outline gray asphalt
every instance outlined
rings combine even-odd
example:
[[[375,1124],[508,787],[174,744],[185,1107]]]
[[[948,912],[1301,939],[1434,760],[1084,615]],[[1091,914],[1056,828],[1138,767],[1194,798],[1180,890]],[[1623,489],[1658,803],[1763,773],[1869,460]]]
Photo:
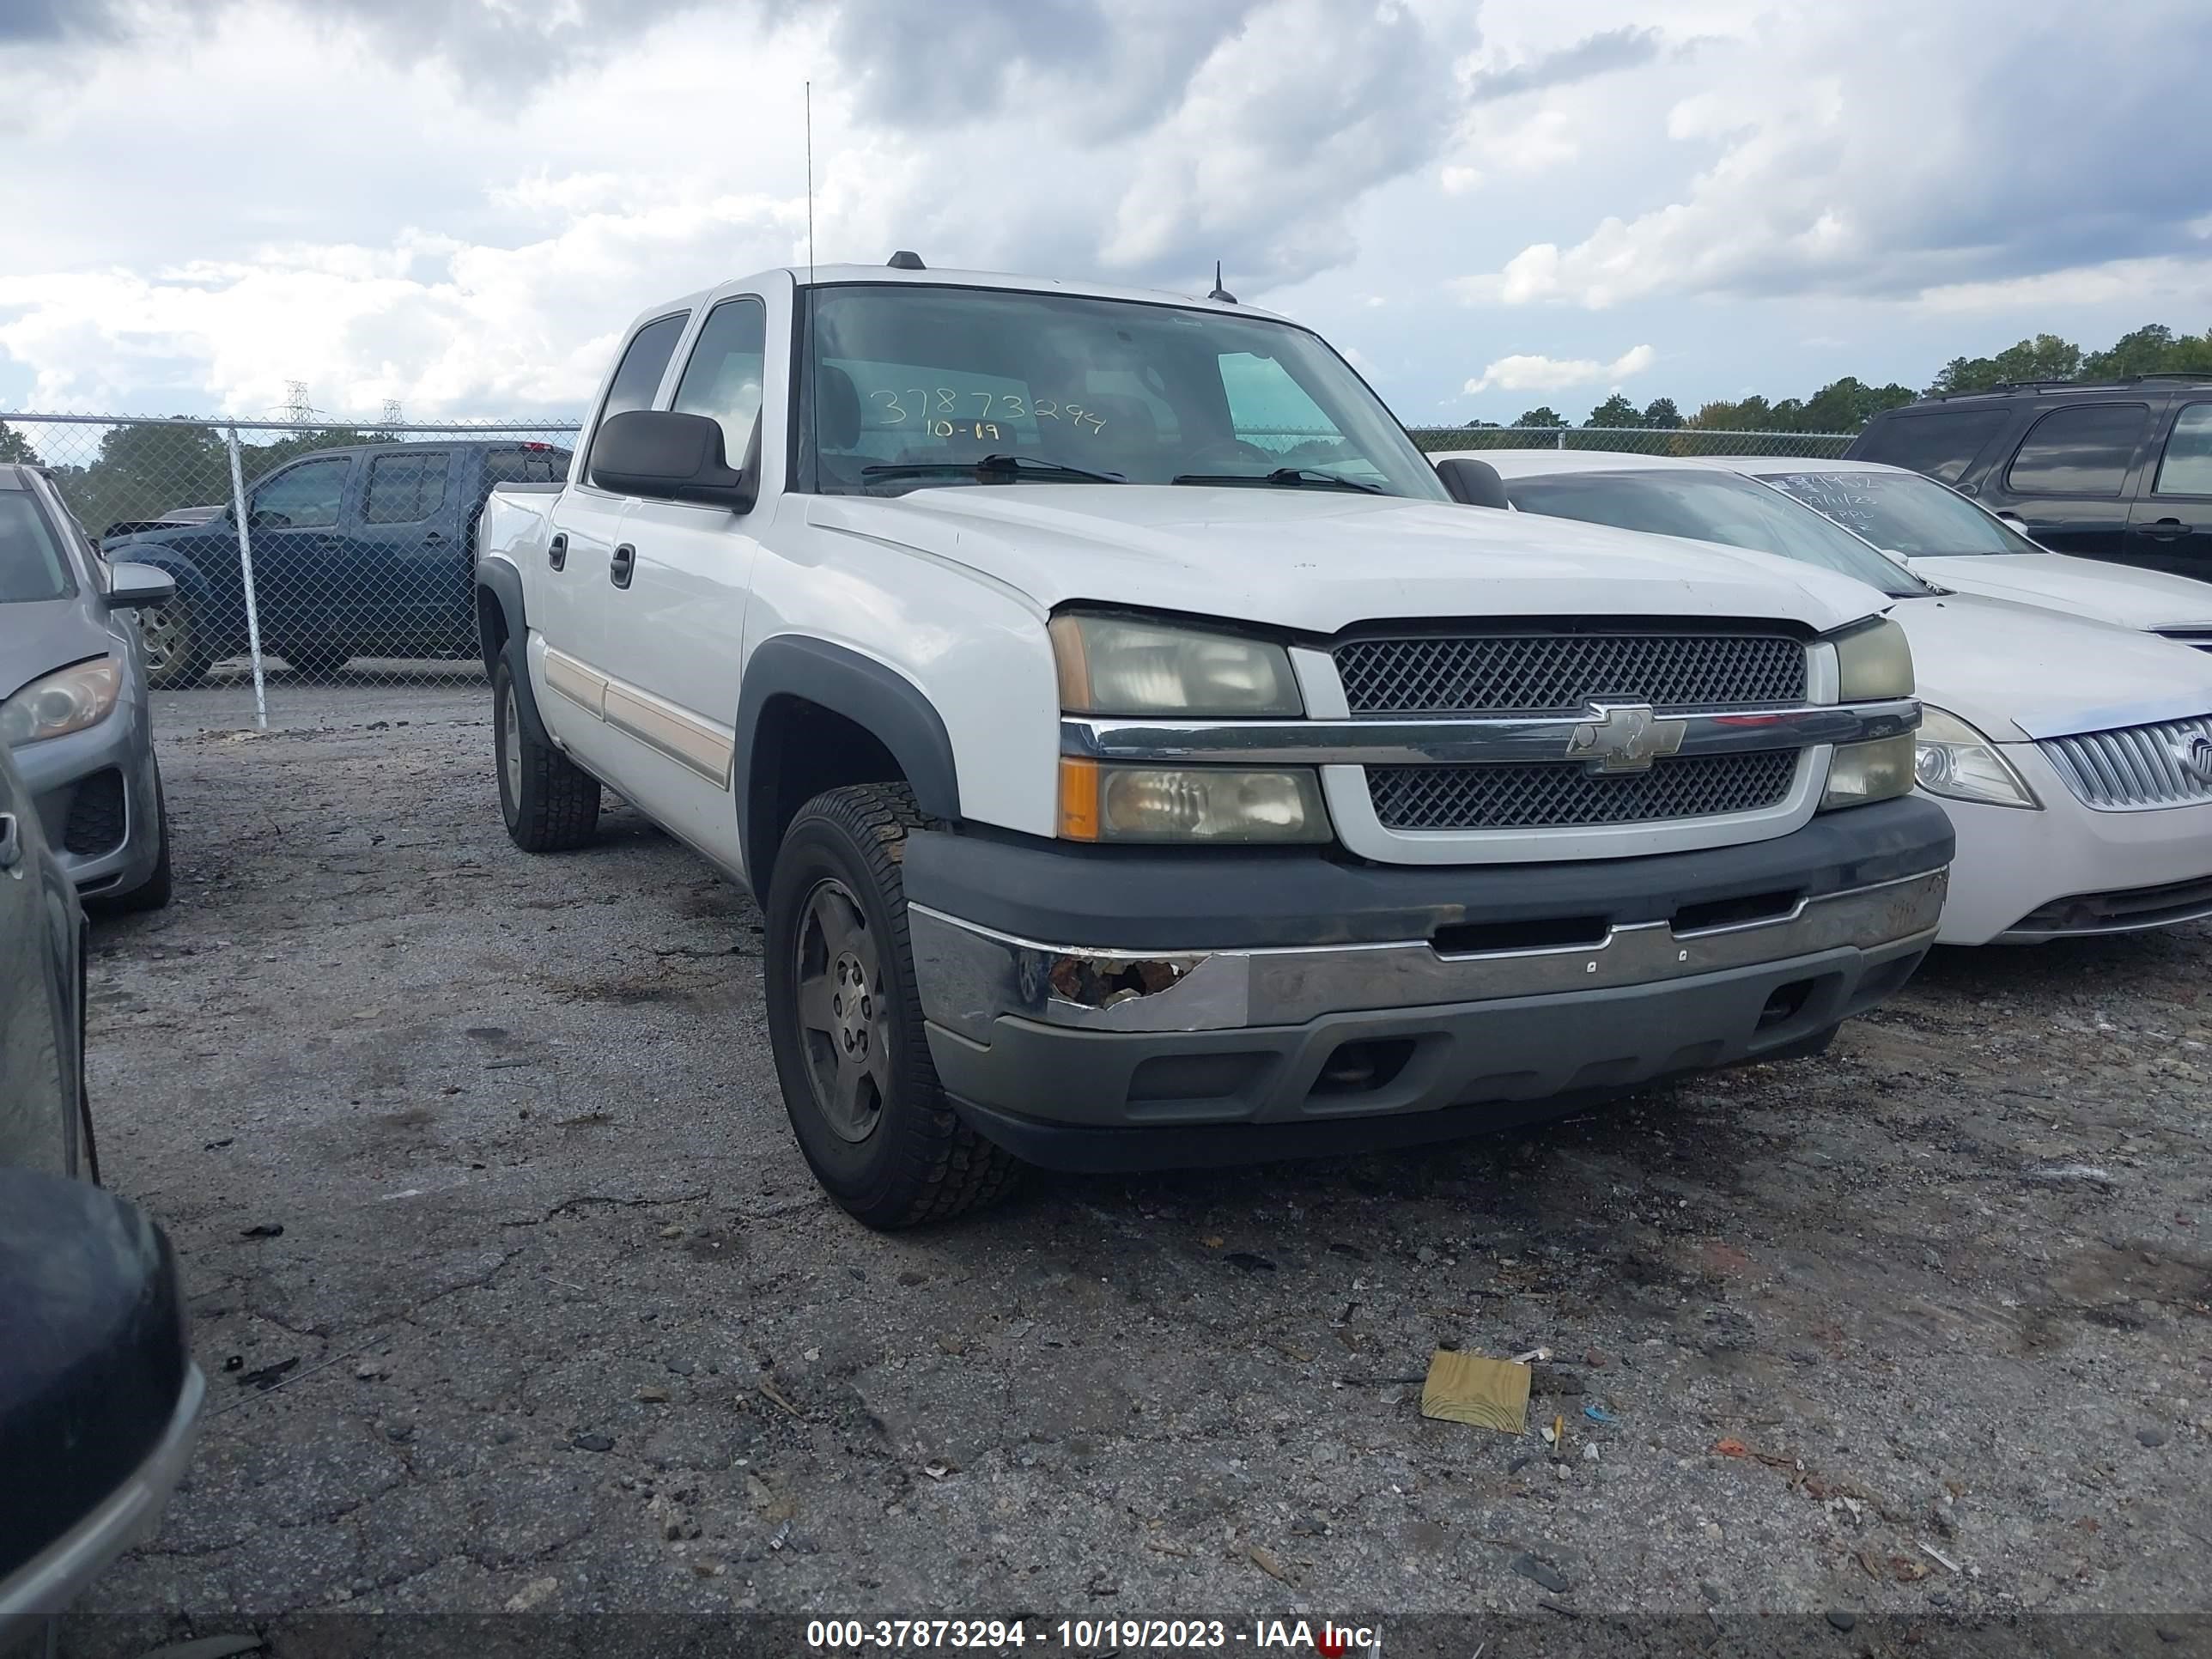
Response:
[[[97,927],[92,1077],[109,1181],[149,1207],[178,1245],[213,1395],[194,1469],[158,1537],[101,1579],[70,1630],[77,1652],[112,1652],[339,1610],[1217,1614],[1234,1610],[1936,1613],[2203,1610],[2212,1534],[2212,1181],[2206,931],[1943,957],[1823,1059],[1692,1080],[1584,1119],[1420,1154],[1158,1178],[1041,1181],[1006,1208],[923,1233],[870,1235],[817,1195],[784,1121],[761,1021],[757,914],[685,850],[618,808],[586,852],[533,860],[501,831],[481,684],[277,687],[280,732],[244,734],[235,683],[160,700],[181,897],[167,913]],[[1516,1438],[1419,1416],[1419,1379],[1439,1345],[1504,1357],[1547,1346],[1528,1432]]]

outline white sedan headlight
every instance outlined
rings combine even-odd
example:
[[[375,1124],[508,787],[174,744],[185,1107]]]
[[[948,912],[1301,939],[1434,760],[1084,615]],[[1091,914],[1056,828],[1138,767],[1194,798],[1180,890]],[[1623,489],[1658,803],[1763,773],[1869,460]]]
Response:
[[[2041,805],[2033,791],[1990,739],[1964,720],[1939,708],[1923,705],[1923,721],[1917,731],[1915,771],[1917,785],[1929,794],[1952,799],[2040,811]]]
[[[118,665],[114,658],[103,656],[63,669],[29,684],[0,704],[0,744],[15,747],[69,734],[94,725],[113,710],[123,684]]]

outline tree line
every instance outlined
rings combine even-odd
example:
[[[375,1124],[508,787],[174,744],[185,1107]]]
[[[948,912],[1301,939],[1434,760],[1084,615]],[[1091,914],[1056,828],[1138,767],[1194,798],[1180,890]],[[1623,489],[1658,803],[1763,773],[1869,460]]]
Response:
[[[0,422],[0,460],[47,465],[57,487],[81,522],[95,537],[118,521],[151,520],[179,507],[230,503],[232,494],[228,454],[224,437],[217,429],[179,419],[137,422],[104,428],[90,460],[79,464],[45,460],[24,434]],[[242,476],[247,484],[297,455],[318,450],[392,441],[391,435],[335,426],[308,431],[267,434],[270,441],[250,442],[240,434],[240,457]],[[95,428],[68,428],[65,432],[88,432]]]
[[[1855,433],[1878,412],[1928,396],[1972,392],[2008,383],[2038,380],[2095,382],[2149,373],[2212,373],[2212,332],[2178,336],[2165,324],[2151,324],[2129,332],[2106,349],[2090,352],[2051,333],[2035,334],[1990,356],[1952,358],[1922,392],[1895,382],[1874,387],[1850,375],[1832,381],[1807,398],[1786,398],[1774,402],[1757,394],[1737,401],[1710,401],[1686,417],[1669,398],[1656,398],[1641,409],[1617,392],[1593,408],[1582,427],[1820,433]],[[1509,424],[1517,428],[1570,427],[1575,423],[1548,405],[1529,410]],[[1498,430],[1498,423],[1476,421],[1469,427]]]

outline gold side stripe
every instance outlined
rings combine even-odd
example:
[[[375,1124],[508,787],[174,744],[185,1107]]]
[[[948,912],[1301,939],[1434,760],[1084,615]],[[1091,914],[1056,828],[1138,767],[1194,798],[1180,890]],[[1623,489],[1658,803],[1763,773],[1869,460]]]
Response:
[[[605,698],[608,682],[576,659],[549,647],[544,654],[544,671],[548,687],[587,710],[596,718],[605,718]]]
[[[610,723],[720,787],[726,787],[733,762],[733,741],[713,726],[648,695],[610,680],[605,691],[605,718]]]

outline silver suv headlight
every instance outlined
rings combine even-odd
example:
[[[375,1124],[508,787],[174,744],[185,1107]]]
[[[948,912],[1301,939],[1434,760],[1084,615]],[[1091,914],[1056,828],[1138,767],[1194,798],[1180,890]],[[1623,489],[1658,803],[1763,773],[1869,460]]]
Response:
[[[0,744],[15,747],[69,734],[96,724],[113,709],[123,684],[118,665],[113,658],[103,656],[51,673],[23,687],[0,705]]]

